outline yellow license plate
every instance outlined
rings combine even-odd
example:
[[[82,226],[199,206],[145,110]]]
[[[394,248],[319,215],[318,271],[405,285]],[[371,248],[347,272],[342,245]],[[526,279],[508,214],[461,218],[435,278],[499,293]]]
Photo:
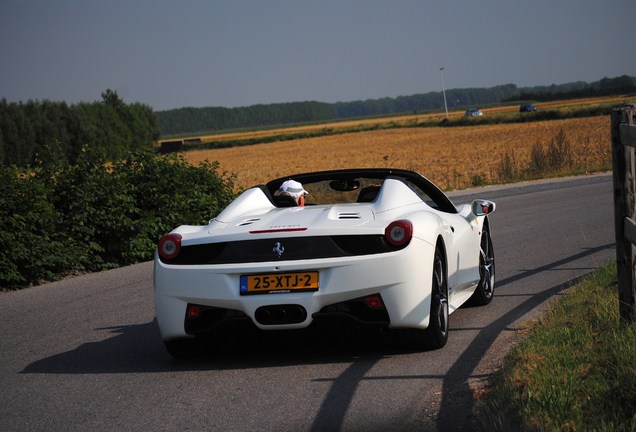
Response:
[[[261,294],[280,294],[292,292],[315,291],[319,289],[319,272],[294,272],[292,273],[273,273],[267,274],[245,275],[240,275],[240,295]]]

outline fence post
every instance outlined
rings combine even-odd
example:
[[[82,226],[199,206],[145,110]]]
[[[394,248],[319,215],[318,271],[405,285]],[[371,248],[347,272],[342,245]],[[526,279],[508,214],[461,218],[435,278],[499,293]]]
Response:
[[[628,106],[613,109],[611,115],[611,127],[612,149],[614,201],[615,228],[617,265],[617,275],[619,295],[619,309],[621,318],[631,324],[636,321],[636,247],[636,238],[633,234],[636,227],[636,158],[633,151],[636,146],[633,133],[636,110],[635,106]],[[626,129],[631,133],[623,133]]]

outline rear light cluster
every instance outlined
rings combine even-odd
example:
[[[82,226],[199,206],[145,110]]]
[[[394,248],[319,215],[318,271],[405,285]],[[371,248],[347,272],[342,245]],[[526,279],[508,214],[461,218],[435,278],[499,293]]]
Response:
[[[194,304],[189,304],[187,305],[186,314],[186,319],[194,319],[199,318],[202,314],[204,310],[204,308],[205,307]]]
[[[412,237],[413,231],[413,227],[411,222],[407,220],[397,220],[388,225],[385,230],[385,235],[387,242],[396,247],[405,247],[410,241]]]
[[[342,254],[343,250],[352,255],[363,255],[377,253],[388,252],[379,240],[380,236],[338,236],[331,238],[317,237],[315,241],[321,241],[317,244],[322,248],[321,253],[323,257],[338,256],[338,251]],[[384,236],[388,244],[396,248],[402,248],[407,246],[413,236],[413,224],[405,218],[390,223],[384,231]],[[163,236],[157,245],[157,249],[162,260],[173,261],[181,254],[181,234],[174,233]],[[191,262],[193,264],[210,263],[217,259],[221,249],[225,249],[226,243],[216,243],[207,245],[189,246],[188,262],[192,257],[192,253],[196,253],[202,261]],[[226,258],[219,262],[244,262],[246,258],[243,247],[234,246],[230,243],[230,247],[226,253],[231,255],[230,259]],[[304,259],[314,257],[316,252],[312,249],[311,253],[304,251],[308,256],[297,256],[292,259]],[[265,258],[271,259],[271,245],[267,242],[267,247],[263,249],[268,251]],[[184,263],[175,261],[175,265]],[[330,242],[334,242],[333,248]]]
[[[381,310],[385,308],[384,304],[380,295],[378,294],[368,296],[364,297],[364,302],[370,309],[377,310]]]
[[[182,238],[180,234],[168,234],[160,239],[158,246],[158,252],[162,259],[171,260],[175,258],[179,255],[181,248],[181,240]]]

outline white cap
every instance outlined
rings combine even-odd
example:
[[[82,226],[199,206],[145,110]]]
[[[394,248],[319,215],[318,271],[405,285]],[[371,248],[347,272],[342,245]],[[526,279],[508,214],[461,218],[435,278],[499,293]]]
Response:
[[[303,187],[301,183],[294,180],[288,180],[281,184],[280,189],[279,187],[280,192],[285,192],[297,199],[298,197],[303,196],[309,194]]]

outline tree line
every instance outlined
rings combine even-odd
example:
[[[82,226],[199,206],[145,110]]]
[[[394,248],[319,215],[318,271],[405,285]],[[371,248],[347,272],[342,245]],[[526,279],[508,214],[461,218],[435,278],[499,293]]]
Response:
[[[442,91],[392,98],[369,99],[348,102],[326,103],[313,101],[281,104],[258,105],[234,108],[212,107],[197,108],[189,107],[156,112],[162,135],[180,135],[299,123],[306,123],[353,118],[441,110],[444,106]],[[624,75],[616,78],[604,78],[597,82],[589,83],[580,81],[557,85],[529,87],[518,87],[514,84],[508,84],[487,88],[474,88],[450,89],[445,91],[448,107],[452,109],[519,101],[537,101],[636,93],[635,78]]]
[[[420,112],[443,109],[444,105],[442,92],[430,92],[425,94],[419,94],[408,96],[400,96],[396,98],[368,99],[368,100],[336,103],[336,118],[341,119],[370,116]],[[488,88],[478,88],[450,89],[445,92],[448,108],[464,107],[476,105],[486,105],[499,103],[502,99],[514,96],[519,93],[515,84],[507,84]]]
[[[143,148],[151,148],[153,142],[160,138],[159,122],[152,108],[141,103],[125,104],[115,91],[107,90],[102,93],[102,101],[69,105],[64,102],[40,101],[29,101],[25,103],[9,103],[3,98],[0,102],[0,163],[5,165],[28,166],[35,164],[39,160],[49,163],[64,163],[75,164],[84,147],[88,146],[100,152],[105,160],[114,160],[124,157],[128,152]]]
[[[189,107],[156,112],[162,136],[170,135],[191,134],[217,131],[290,124],[307,123],[363,117],[432,110],[443,105],[442,92],[431,92],[430,93],[390,98],[372,99],[348,102],[327,103],[312,101],[279,104],[259,105],[234,108],[212,107],[197,108]],[[519,92],[514,84],[509,84],[486,89],[482,88],[456,89],[446,91],[448,106],[453,107],[477,104],[490,104],[500,102],[502,98],[508,97]]]
[[[162,135],[171,135],[235,129],[250,127],[259,127],[330,120],[334,118],[336,113],[335,108],[332,104],[311,101],[303,102],[265,104],[236,108],[212,107],[198,108],[188,107],[156,112],[158,118]]]
[[[599,97],[632,94],[636,93],[636,78],[625,75],[614,78],[604,78],[597,82],[589,84],[583,82],[573,83],[568,86],[546,86],[523,90],[515,99],[503,99],[502,102],[517,100],[550,101],[569,99]]]

